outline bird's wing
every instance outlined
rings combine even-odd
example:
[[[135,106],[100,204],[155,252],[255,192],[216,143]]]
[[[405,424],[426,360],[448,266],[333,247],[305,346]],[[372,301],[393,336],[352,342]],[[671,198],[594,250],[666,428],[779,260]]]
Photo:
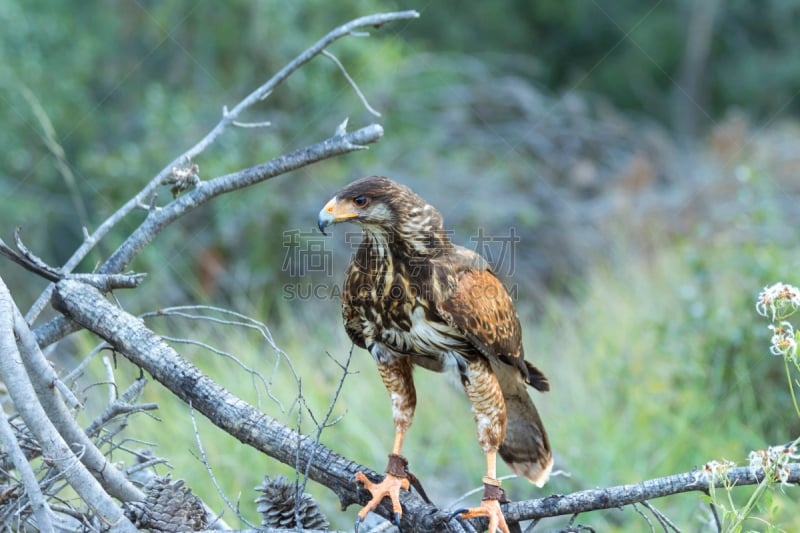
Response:
[[[520,323],[512,301],[502,284],[479,255],[460,247],[449,261],[441,264],[441,268],[449,273],[451,294],[437,303],[437,310],[447,323],[460,331],[481,354],[488,359],[503,395],[506,419],[506,433],[498,452],[514,472],[540,486],[548,479],[552,464],[552,456],[548,438],[537,410],[526,390],[525,382],[541,391],[549,390],[549,383],[543,373],[525,360],[522,347]]]
[[[541,371],[525,360],[521,340],[521,331],[519,319],[509,294],[485,261],[476,252],[457,246],[453,253],[448,255],[446,259],[437,263],[437,268],[448,269],[451,280],[449,295],[436,303],[436,310],[446,322],[460,331],[479,352],[491,361],[498,361],[517,368],[526,382],[540,391],[549,390],[549,382]]]

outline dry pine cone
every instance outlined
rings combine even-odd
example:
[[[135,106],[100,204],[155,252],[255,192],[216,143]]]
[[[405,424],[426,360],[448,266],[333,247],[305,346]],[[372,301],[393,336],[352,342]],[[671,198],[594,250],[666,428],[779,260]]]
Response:
[[[267,475],[263,484],[254,489],[263,493],[256,500],[258,512],[262,515],[261,524],[266,527],[289,529],[297,527],[295,516],[295,507],[297,503],[297,513],[302,529],[328,530],[329,524],[327,519],[321,512],[318,505],[311,495],[304,492],[298,500],[296,496],[296,488],[294,483],[289,483],[286,476],[279,475],[272,480]]]
[[[169,473],[165,476],[153,478],[142,488],[147,495],[144,501],[126,503],[125,508],[125,514],[137,528],[158,532],[196,531],[204,529],[207,525],[207,516],[201,500],[192,493],[191,489],[185,486],[183,480],[171,481]]]

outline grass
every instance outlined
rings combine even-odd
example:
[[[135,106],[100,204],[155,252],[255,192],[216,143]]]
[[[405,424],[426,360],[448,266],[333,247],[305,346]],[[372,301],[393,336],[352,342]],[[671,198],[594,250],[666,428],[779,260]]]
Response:
[[[729,459],[745,465],[749,450],[792,439],[797,430],[784,389],[772,374],[782,363],[768,354],[766,329],[753,311],[754,294],[762,284],[761,272],[724,240],[708,243],[698,264],[696,249],[684,245],[661,250],[651,257],[632,258],[622,251],[613,264],[594,266],[575,302],[551,302],[542,321],[529,333],[528,345],[538,345],[542,353],[559,355],[557,364],[548,366],[559,404],[544,403],[544,418],[569,423],[568,445],[558,441],[565,436],[560,428],[552,428],[554,446],[573,475],[572,482],[581,487],[621,484],[693,469],[713,459]],[[698,496],[677,496],[654,503],[676,523],[699,526],[703,510]],[[640,517],[629,511],[593,513],[580,519],[609,531],[646,529]],[[772,501],[771,513],[785,524],[798,524],[796,516],[787,514],[786,501],[779,493]],[[745,500],[752,488],[737,490],[733,501]],[[758,524],[748,522],[746,526],[761,530]]]
[[[753,296],[779,266],[796,260],[790,253],[757,248],[746,256],[723,237],[699,247],[687,245],[660,246],[649,257],[618,249],[606,264],[597,263],[569,296],[551,296],[537,312],[520,304],[528,356],[549,376],[554,389],[546,395],[534,393],[556,453],[556,468],[568,474],[555,477],[542,491],[519,479],[505,482],[512,498],[519,500],[582,489],[634,482],[693,469],[713,459],[728,459],[743,465],[750,450],[790,440],[798,431],[779,360],[768,355],[768,332],[753,310]],[[403,450],[434,501],[445,506],[479,485],[484,466],[468,404],[457,382],[420,369],[417,373],[419,408]],[[297,426],[298,383],[289,365],[253,330],[204,322],[160,318],[149,322],[155,330],[173,337],[192,337],[235,355],[242,363],[261,372],[271,382],[267,388],[229,358],[195,346],[176,345],[181,353],[238,395],[291,426]],[[279,320],[273,331],[276,344],[286,351],[299,378],[303,397],[318,418],[328,409],[342,372],[333,358],[344,361],[351,346],[341,326],[337,301],[284,302],[272,310]],[[322,432],[322,442],[334,450],[379,471],[384,467],[393,435],[389,401],[370,356],[358,348],[353,353],[349,374],[333,413],[340,421]],[[201,462],[188,409],[156,383],[150,383],[142,400],[159,403],[158,420],[139,414],[131,423],[128,435],[157,443],[156,454],[169,459],[176,478],[183,478],[214,510],[224,508]],[[294,474],[290,468],[249,449],[198,417],[199,434],[211,465],[224,493],[240,506],[245,517],[257,524],[253,489],[267,475]],[[766,522],[778,523],[785,531],[800,527],[800,519],[791,511],[797,488],[773,489],[744,524],[745,530],[767,531]],[[652,502],[685,530],[710,530],[705,496],[690,493]],[[604,531],[647,531],[650,527],[636,511],[629,508],[582,514],[577,521]],[[335,495],[312,482],[308,487],[336,528],[350,528],[356,508],[340,511]],[[733,489],[728,510],[745,505],[754,488]],[[138,375],[138,370],[121,360],[117,370],[120,386]],[[313,433],[312,419],[304,414],[300,430]],[[547,529],[563,526],[565,519],[547,520]],[[236,526],[230,510],[224,517]],[[503,464],[498,474],[511,473]]]

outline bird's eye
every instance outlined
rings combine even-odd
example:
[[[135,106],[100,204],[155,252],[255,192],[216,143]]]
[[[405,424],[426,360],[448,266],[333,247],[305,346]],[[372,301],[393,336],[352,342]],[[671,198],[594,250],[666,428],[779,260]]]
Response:
[[[366,206],[368,202],[368,200],[366,196],[362,195],[357,195],[359,196],[354,197],[352,201],[355,206],[360,208]]]

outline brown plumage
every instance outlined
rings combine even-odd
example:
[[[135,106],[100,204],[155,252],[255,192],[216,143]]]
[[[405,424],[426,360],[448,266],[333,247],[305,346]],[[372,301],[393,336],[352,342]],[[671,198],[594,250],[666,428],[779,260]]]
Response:
[[[541,486],[548,478],[553,463],[548,439],[537,411],[527,392],[527,384],[541,391],[549,390],[549,384],[543,373],[524,359],[519,319],[509,295],[483,259],[473,251],[453,244],[445,231],[440,213],[408,188],[384,177],[374,176],[355,181],[338,192],[320,212],[318,222],[321,232],[330,224],[349,220],[362,226],[363,239],[347,271],[342,293],[344,326],[352,341],[372,354],[391,397],[396,434],[393,455],[400,455],[403,437],[411,424],[416,403],[412,369],[415,365],[439,372],[452,367],[459,373],[478,427],[478,440],[487,456],[487,496],[496,485],[495,455],[498,451],[514,472]],[[465,516],[488,514],[504,532],[507,528],[495,500],[495,509],[472,509]],[[385,487],[365,482],[375,497],[359,515],[359,521],[387,492]],[[398,513],[397,487],[387,489]],[[390,472],[383,485],[395,483]]]

